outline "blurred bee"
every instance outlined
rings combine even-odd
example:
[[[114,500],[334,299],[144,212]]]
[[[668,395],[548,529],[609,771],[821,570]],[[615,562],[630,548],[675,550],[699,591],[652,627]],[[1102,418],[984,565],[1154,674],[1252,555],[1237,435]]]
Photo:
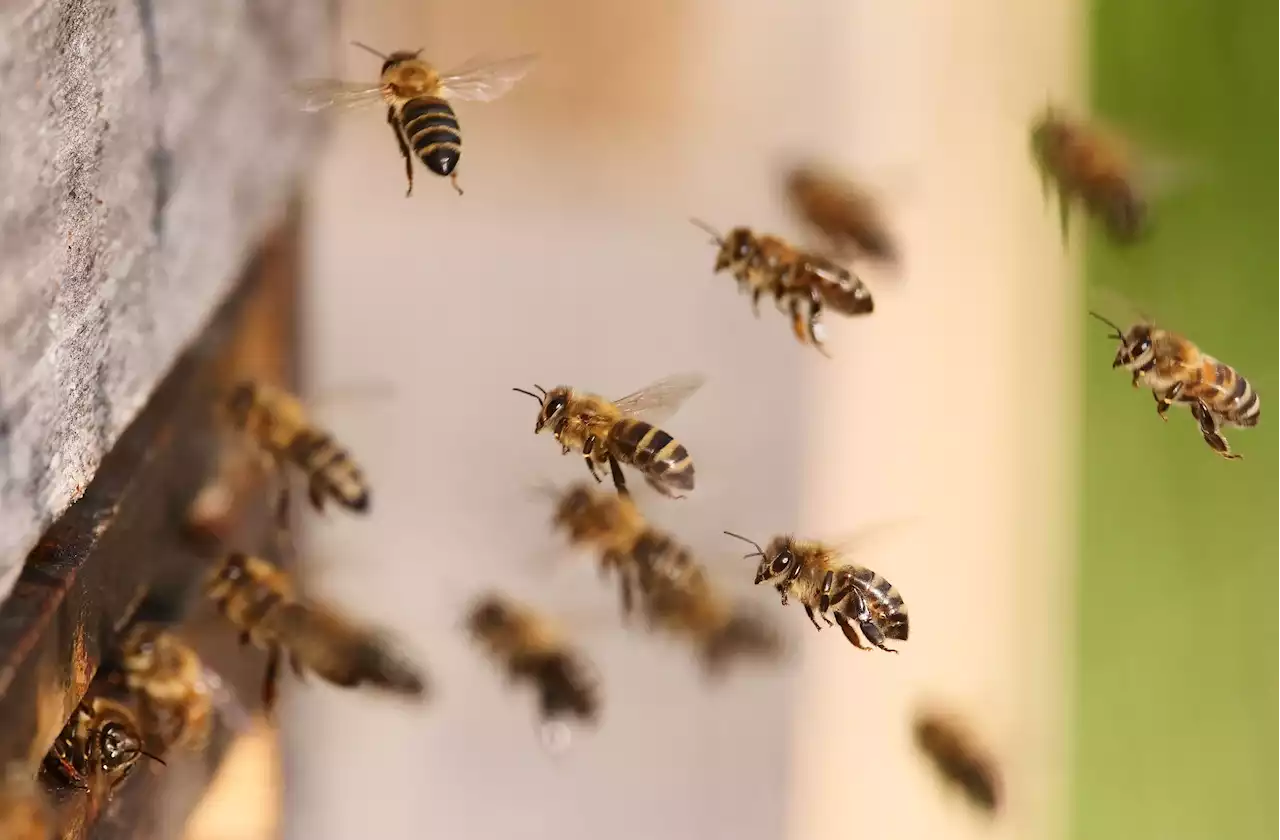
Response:
[[[1071,202],[1078,200],[1089,214],[1100,219],[1111,238],[1119,244],[1132,244],[1146,231],[1148,220],[1147,203],[1138,186],[1135,165],[1119,139],[1104,132],[1097,127],[1070,120],[1051,106],[1037,118],[1031,129],[1031,149],[1047,197],[1050,181],[1057,189],[1063,242],[1067,240]]]
[[[99,695],[80,704],[46,755],[44,765],[47,772],[62,785],[89,792],[101,781],[106,783],[107,795],[131,774],[140,758],[144,756],[163,765],[159,757],[145,750],[142,731],[136,711],[124,702]]]
[[[564,454],[574,451],[582,452],[590,474],[598,483],[602,480],[596,469],[607,464],[619,494],[628,492],[620,464],[626,464],[640,471],[649,485],[668,498],[684,498],[678,491],[693,491],[695,473],[692,459],[686,448],[656,424],[672,416],[686,400],[702,387],[705,380],[701,375],[685,374],[661,379],[636,392],[613,401],[561,385],[548,392],[536,384],[539,395],[517,387],[513,390],[539,400],[540,408],[535,425],[535,434],[551,429]]]
[[[168,747],[183,746],[198,750],[207,745],[214,708],[214,685],[217,681],[205,667],[197,653],[176,635],[155,624],[136,624],[124,635],[118,656],[119,668],[125,685],[138,697],[140,714],[145,731],[156,734],[157,738]]]
[[[600,708],[598,688],[589,663],[568,646],[562,632],[547,619],[527,607],[497,594],[485,594],[473,606],[467,615],[466,626],[473,638],[504,665],[513,681],[525,680],[537,690],[540,715],[544,722],[550,722],[566,716],[589,722],[597,721]]]
[[[206,583],[206,592],[221,613],[240,630],[241,644],[251,642],[268,653],[262,700],[265,708],[271,710],[276,699],[280,660],[286,654],[294,673],[300,677],[309,670],[327,682],[340,687],[372,686],[419,700],[426,696],[425,680],[417,667],[397,654],[388,640],[369,628],[359,626],[326,605],[297,598],[287,574],[263,559],[233,552],[217,568]]]
[[[233,388],[227,401],[227,407],[232,423],[252,440],[277,472],[280,483],[276,514],[278,528],[283,532],[288,528],[289,486],[284,464],[294,464],[307,477],[309,498],[316,511],[323,511],[327,499],[355,512],[364,513],[370,508],[370,490],[362,473],[346,451],[327,433],[313,426],[300,402],[292,394],[268,385],[246,381]]]
[[[735,227],[724,237],[703,221],[692,219],[693,223],[711,235],[719,247],[714,272],[728,271],[736,278],[740,290],[751,293],[753,311],[758,315],[759,299],[766,293],[770,293],[779,309],[786,302],[795,335],[800,344],[809,343],[825,355],[821,317],[824,307],[849,316],[868,314],[874,310],[874,302],[867,286],[848,270],[821,256],[796,249],[780,238],[756,234],[746,227]]]
[[[916,745],[930,760],[945,779],[959,787],[974,805],[988,812],[994,812],[999,806],[1001,798],[1001,783],[996,765],[973,741],[969,734],[963,731],[955,720],[935,713],[925,713],[917,716],[913,726]]]
[[[37,780],[17,762],[7,769],[0,790],[0,837],[9,840],[50,840],[53,836],[53,824],[48,801]]]
[[[792,167],[785,177],[785,192],[793,207],[802,218],[825,236],[836,254],[865,257],[891,263],[897,262],[899,250],[878,203],[870,193],[849,181],[813,166]]]
[[[761,557],[754,583],[770,582],[780,594],[784,606],[792,595],[803,605],[807,616],[818,630],[822,629],[815,614],[820,615],[829,626],[833,623],[826,613],[832,612],[846,638],[856,647],[866,649],[858,637],[857,629],[875,647],[888,652],[898,652],[885,646],[886,639],[907,641],[909,628],[907,610],[902,596],[885,578],[862,566],[843,563],[839,550],[816,541],[800,540],[785,535],[773,538],[765,548],[746,537],[726,531],[728,535],[752,545],[756,550],[745,557]]]
[[[419,57],[421,51],[397,51],[387,55],[358,42],[352,44],[383,59],[379,84],[323,79],[305,81],[298,86],[303,98],[302,109],[313,112],[334,107],[351,108],[379,102],[387,104],[387,121],[392,129],[403,157],[408,185],[406,197],[412,194],[413,170],[411,150],[432,173],[448,177],[459,196],[463,193],[457,182],[456,168],[460,159],[461,137],[458,119],[448,99],[491,102],[504,95],[529,72],[536,60],[535,56],[527,55],[490,63],[472,63],[443,73]]]
[[[1258,395],[1246,379],[1229,366],[1200,351],[1196,345],[1182,336],[1146,323],[1135,324],[1126,333],[1113,322],[1094,312],[1089,313],[1115,331],[1109,337],[1121,341],[1113,363],[1113,369],[1122,367],[1132,372],[1132,386],[1151,388],[1160,418],[1167,421],[1167,411],[1174,403],[1188,405],[1207,444],[1225,458],[1235,460],[1242,456],[1230,452],[1228,442],[1220,431],[1224,425],[1245,428],[1256,426],[1260,415],[1260,403]]]
[[[631,555],[632,549],[648,525],[629,496],[600,492],[585,484],[577,484],[558,495],[553,518],[553,527],[567,531],[572,545],[594,547],[599,554],[601,574],[616,573],[619,578],[623,612],[628,615],[633,611],[635,578]]]

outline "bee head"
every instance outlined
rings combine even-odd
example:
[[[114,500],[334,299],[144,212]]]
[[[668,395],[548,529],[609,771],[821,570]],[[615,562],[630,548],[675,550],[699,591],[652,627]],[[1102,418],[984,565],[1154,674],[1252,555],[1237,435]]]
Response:
[[[380,72],[384,75],[389,70],[399,67],[407,63],[417,61],[422,51],[422,49],[414,51],[395,51],[386,56]]]
[[[566,386],[558,386],[545,394],[535,427],[535,434],[540,433],[544,428],[553,427],[564,415],[570,399],[570,389]]]
[[[1114,331],[1107,337],[1120,341],[1113,363],[1113,369],[1118,368],[1135,369],[1143,367],[1149,362],[1153,353],[1152,327],[1148,324],[1136,324],[1126,334],[1118,325],[1095,312],[1090,311],[1090,315],[1110,327]]]
[[[775,582],[785,577],[790,571],[796,561],[793,542],[789,537],[782,536],[774,538],[767,547],[762,548],[758,543],[743,536],[726,531],[724,533],[752,545],[755,550],[744,557],[761,557],[754,582],[758,585],[766,581]]]
[[[467,627],[476,636],[485,637],[504,630],[509,624],[511,620],[510,610],[505,602],[499,597],[495,595],[487,595],[476,602],[468,616]]]

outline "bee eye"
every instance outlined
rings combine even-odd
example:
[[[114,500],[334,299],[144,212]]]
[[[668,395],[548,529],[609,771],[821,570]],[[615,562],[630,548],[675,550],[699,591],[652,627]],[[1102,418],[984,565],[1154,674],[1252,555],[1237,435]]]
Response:
[[[786,570],[790,565],[792,561],[792,555],[790,551],[782,551],[774,559],[770,567],[773,574],[779,574]]]
[[[560,412],[566,405],[565,397],[559,396],[548,401],[545,407],[545,414],[547,418],[551,418]]]

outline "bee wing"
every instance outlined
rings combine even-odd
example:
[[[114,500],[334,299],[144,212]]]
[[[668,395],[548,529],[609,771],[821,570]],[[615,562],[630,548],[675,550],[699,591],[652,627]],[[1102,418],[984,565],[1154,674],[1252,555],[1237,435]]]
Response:
[[[318,78],[301,80],[293,85],[293,91],[301,110],[311,113],[332,109],[348,110],[367,106],[382,101],[382,87],[377,85],[372,86],[367,82],[350,82],[336,79]]]
[[[615,405],[624,415],[658,424],[673,416],[687,399],[705,384],[705,377],[699,374],[677,374],[659,380],[633,393],[614,401]]]
[[[202,668],[201,679],[202,686],[212,701],[230,732],[238,735],[252,727],[252,715],[248,709],[215,671],[206,666]]]
[[[916,521],[916,517],[897,517],[871,523],[826,543],[829,546],[841,555],[851,555],[865,551],[869,545],[882,538],[888,533],[898,529],[905,525]]]
[[[538,58],[534,53],[492,62],[474,58],[462,66],[439,76],[440,94],[443,98],[487,102],[495,100],[504,95],[531,70]]]

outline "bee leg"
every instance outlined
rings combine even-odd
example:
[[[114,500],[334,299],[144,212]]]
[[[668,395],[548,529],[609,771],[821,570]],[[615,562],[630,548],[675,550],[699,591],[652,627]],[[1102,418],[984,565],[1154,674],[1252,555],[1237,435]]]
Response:
[[[811,343],[825,356],[829,357],[822,340],[823,329],[820,320],[822,312],[822,302],[816,290],[812,290],[810,294],[810,308],[807,323],[807,334]]]
[[[634,606],[634,595],[631,577],[623,570],[620,575],[620,588],[622,608],[625,616],[631,616]]]
[[[811,606],[805,603],[804,607],[806,614],[813,625],[817,630],[821,631],[824,628],[817,621],[813,610]]]
[[[805,323],[805,319],[800,309],[800,303],[798,298],[794,297],[790,300],[789,309],[792,322],[793,331],[797,339],[803,344],[807,343]]]
[[[320,481],[313,479],[308,485],[308,497],[314,509],[319,513],[323,513],[325,504],[325,487]]]
[[[869,616],[859,616],[859,626],[865,638],[877,648],[883,651],[897,654],[898,651],[884,646],[884,637],[878,626],[871,620]]]
[[[1153,390],[1153,392],[1157,405],[1157,412],[1161,419],[1167,422],[1167,413],[1171,405],[1178,397],[1182,390],[1182,382],[1177,382],[1162,396]]]
[[[752,305],[753,313],[758,319],[759,315],[759,301],[763,293],[763,288],[757,287],[752,290]]]
[[[405,163],[405,172],[408,184],[406,194],[406,198],[411,196],[413,185],[413,171],[412,158],[408,145],[401,129],[396,120],[394,108],[388,107],[387,121],[393,131]]]
[[[675,500],[684,499],[684,495],[678,494],[673,491],[667,486],[654,478],[646,476],[645,480],[647,484],[661,494],[668,498]]]
[[[610,455],[608,459],[613,482],[619,495],[629,497],[630,493],[626,485],[626,481],[620,465],[615,457]]]
[[[291,494],[289,484],[289,477],[282,464],[278,464],[276,473],[279,484],[276,500],[274,515],[274,526],[276,546],[282,557],[292,557],[294,553],[291,525]]]
[[[1192,405],[1192,412],[1199,424],[1204,439],[1209,446],[1225,458],[1231,460],[1239,460],[1242,456],[1230,452],[1228,441],[1219,433],[1220,425],[1218,419],[1203,401],[1198,401]]]
[[[279,677],[280,653],[278,646],[272,646],[268,651],[262,693],[262,703],[265,712],[270,715],[276,702]]]
[[[860,641],[856,628],[842,613],[836,612],[836,620],[847,640],[859,649],[864,650],[869,649]]]
[[[465,193],[458,184],[458,175],[456,171],[450,174],[451,184],[459,196],[463,195]]]
[[[828,570],[825,574],[821,583],[820,592],[819,611],[824,614],[829,611],[832,600],[831,595],[834,582],[834,570]]]
[[[785,585],[780,583],[780,584],[775,585],[776,592],[777,590],[781,597],[781,603],[783,606],[787,606],[789,602],[789,597],[787,589]]]

